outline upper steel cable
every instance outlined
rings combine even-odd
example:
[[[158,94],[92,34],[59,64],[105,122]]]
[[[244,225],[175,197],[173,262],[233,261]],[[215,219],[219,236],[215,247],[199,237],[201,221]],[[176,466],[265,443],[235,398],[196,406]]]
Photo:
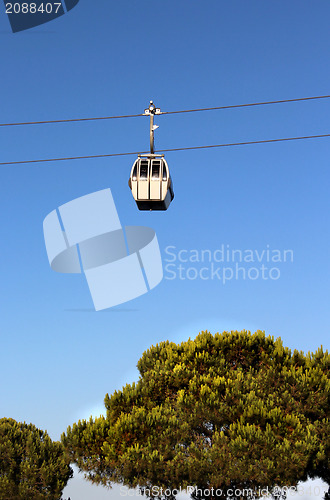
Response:
[[[321,99],[329,98],[330,95],[325,95],[323,96],[316,96],[301,98],[290,99],[273,101],[268,101],[251,103],[234,105],[221,106],[217,107],[201,108],[186,110],[173,111],[163,112],[160,114],[172,114],[185,113],[205,111],[228,109],[247,107],[275,104],[294,102]]]
[[[330,95],[323,95],[321,96],[316,96],[300,98],[280,100],[249,103],[233,105],[191,109],[161,112],[162,115],[169,114],[191,113],[194,112],[208,111],[230,109],[247,107],[267,105],[285,103],[304,101],[330,98]],[[94,117],[53,120],[9,123],[0,123],[0,127],[17,126],[34,125],[51,124],[66,123],[90,121],[104,120],[119,119],[140,117],[145,116],[142,112],[141,114],[135,114],[112,116]]]
[[[6,123],[0,123],[0,127],[15,126],[30,125],[53,124],[63,123],[80,122],[87,121],[108,120],[112,119],[131,118],[136,117],[143,116],[143,114],[132,114],[130,115],[109,116],[101,117],[80,118],[68,119],[53,120],[41,121],[28,122]]]

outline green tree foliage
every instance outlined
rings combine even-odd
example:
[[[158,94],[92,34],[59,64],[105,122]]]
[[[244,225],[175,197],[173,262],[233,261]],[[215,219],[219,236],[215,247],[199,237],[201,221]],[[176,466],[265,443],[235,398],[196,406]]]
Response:
[[[73,475],[67,455],[64,451],[63,446],[60,442],[53,442],[45,431],[37,429],[33,424],[20,423],[8,418],[1,418],[0,423],[0,500],[57,500],[61,498],[61,494],[69,479]]]
[[[138,364],[140,375],[138,383],[129,384],[104,399],[108,416],[79,422],[68,429],[62,440],[71,458],[92,482],[109,486],[113,483],[142,488],[149,496],[162,496],[165,489],[185,488],[189,485],[200,488],[192,492],[192,498],[219,498],[221,489],[225,498],[230,490],[241,490],[230,498],[254,498],[262,487],[275,494],[277,486],[292,486],[309,478],[321,478],[329,484],[329,398],[330,390],[329,375],[330,355],[321,349],[314,353],[293,352],[283,346],[281,339],[275,340],[259,331],[254,334],[244,331],[212,335],[204,331],[194,340],[189,340],[178,345],[167,341],[152,347],[144,353]]]

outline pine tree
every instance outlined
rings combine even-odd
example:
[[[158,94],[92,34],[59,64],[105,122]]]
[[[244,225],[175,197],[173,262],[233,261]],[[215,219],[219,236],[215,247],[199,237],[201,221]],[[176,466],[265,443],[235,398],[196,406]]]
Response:
[[[67,456],[60,442],[53,442],[46,432],[38,429],[32,424],[21,423],[9,418],[1,418],[0,423],[0,500],[60,500],[62,491],[73,473]]]
[[[243,331],[212,335],[203,331],[196,339],[177,344],[166,341],[147,350],[137,364],[141,376],[137,383],[127,384],[123,389],[105,397],[107,416],[78,422],[61,437],[70,457],[92,482],[109,486],[113,483],[140,488],[149,496],[166,496],[163,491],[195,486],[190,497],[200,500],[215,498],[257,498],[262,489],[272,492],[275,498],[279,491],[277,487],[294,486],[310,477],[319,477],[330,484],[329,471],[329,354],[320,349],[315,354],[293,351],[284,347],[280,339],[275,340],[261,332],[253,334]]]

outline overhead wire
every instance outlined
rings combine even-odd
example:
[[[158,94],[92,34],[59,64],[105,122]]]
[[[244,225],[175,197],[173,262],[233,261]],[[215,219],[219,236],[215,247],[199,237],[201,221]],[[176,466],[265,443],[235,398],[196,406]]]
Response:
[[[314,96],[299,98],[271,101],[267,101],[232,105],[212,107],[160,112],[161,115],[171,114],[190,113],[195,112],[220,110],[247,107],[286,103],[312,100],[330,98],[330,95],[324,95],[320,96]],[[189,147],[164,149],[156,152],[159,153],[215,148],[267,143],[271,143],[287,141],[311,139],[329,137],[330,134],[294,137],[241,142],[222,144],[216,144],[201,146],[195,146]],[[130,118],[145,116],[145,113],[135,114],[97,117],[92,117],[52,120],[8,123],[0,123],[0,127],[31,125],[52,124],[91,121]],[[91,155],[55,158],[49,158],[30,160],[26,160],[7,162],[0,162],[0,165],[10,165],[65,161],[70,160],[103,158],[124,156],[133,155],[138,155],[149,154],[145,151],[143,152],[134,152],[114,153],[98,155]]]
[[[330,137],[330,134],[321,134],[319,135],[303,136],[283,138],[270,139],[262,140],[241,142],[221,144],[201,146],[197,146],[191,147],[180,148],[164,149],[160,151],[161,153],[166,152],[181,151],[203,149],[238,146],[247,145],[282,142],[285,141],[303,140]]]
[[[241,104],[221,106],[202,108],[179,110],[159,112],[162,115],[188,113],[219,110],[249,107],[296,102],[313,100],[330,98],[330,95],[322,95],[320,96],[315,96],[299,98],[278,100],[272,101],[257,102]],[[122,119],[146,116],[144,113],[134,114],[111,116],[89,117],[66,119],[36,121],[25,122],[5,123],[0,123],[0,127],[20,126],[35,125],[54,124],[65,123],[82,122],[102,120]]]
[[[247,107],[267,105],[294,102],[321,99],[329,98],[330,95],[325,95],[323,96],[316,96],[301,98],[290,99],[273,101],[269,101],[249,103],[244,104],[230,105],[213,107],[205,108],[200,108],[184,110],[170,111],[161,112],[161,114],[171,114],[188,113],[195,112],[208,111],[228,109]]]
[[[18,126],[31,125],[54,124],[62,123],[81,122],[87,121],[108,120],[114,119],[131,118],[145,116],[141,113],[139,114],[122,115],[116,116],[92,117],[83,118],[63,119],[56,120],[34,121],[28,122],[6,123],[0,123],[0,127]]]
[[[230,143],[208,145],[165,149],[155,151],[156,155],[167,152],[194,150],[236,146],[260,144],[282,142],[286,141],[303,140],[321,138],[330,137],[330,134],[320,134],[318,135],[302,136],[271,139]],[[7,162],[1,162],[0,166],[7,165],[27,164],[73,160],[86,159],[92,159],[114,157],[134,155],[140,155],[149,154],[148,151],[138,152],[129,152],[95,155],[77,156],[71,157],[51,158],[30,160],[26,160]]]

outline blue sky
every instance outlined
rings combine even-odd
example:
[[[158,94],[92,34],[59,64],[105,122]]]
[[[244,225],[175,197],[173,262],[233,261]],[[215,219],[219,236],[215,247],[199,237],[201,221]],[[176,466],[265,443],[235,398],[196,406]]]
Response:
[[[74,421],[102,411],[104,395],[137,378],[136,364],[143,351],[153,344],[168,339],[179,342],[195,336],[204,328],[213,332],[236,329],[260,330],[283,339],[285,346],[306,351],[328,346],[329,310],[329,139],[313,140],[172,153],[166,155],[174,183],[175,199],[166,213],[138,212],[127,184],[134,157],[128,157],[0,167],[1,253],[1,415],[35,423],[56,439]],[[164,111],[329,94],[330,68],[329,2],[238,0],[231,2],[211,1],[83,0],[68,14],[38,28],[13,35],[3,10],[0,18],[1,96],[1,123],[142,113],[151,98]],[[61,205],[76,198],[110,186],[122,224],[149,226],[156,230],[165,266],[169,245],[177,252],[207,249],[213,252],[223,246],[242,250],[293,250],[293,262],[268,263],[280,271],[279,279],[233,279],[223,284],[219,279],[167,279],[149,293],[119,307],[95,313],[84,276],[56,274],[50,269],[44,245],[42,222],[46,215]],[[156,145],[159,149],[330,133],[330,100],[157,117]],[[72,124],[0,128],[1,162],[42,158],[148,150],[148,117]],[[102,498],[117,498],[115,491],[102,493]],[[199,270],[202,265],[190,262],[181,264]]]

